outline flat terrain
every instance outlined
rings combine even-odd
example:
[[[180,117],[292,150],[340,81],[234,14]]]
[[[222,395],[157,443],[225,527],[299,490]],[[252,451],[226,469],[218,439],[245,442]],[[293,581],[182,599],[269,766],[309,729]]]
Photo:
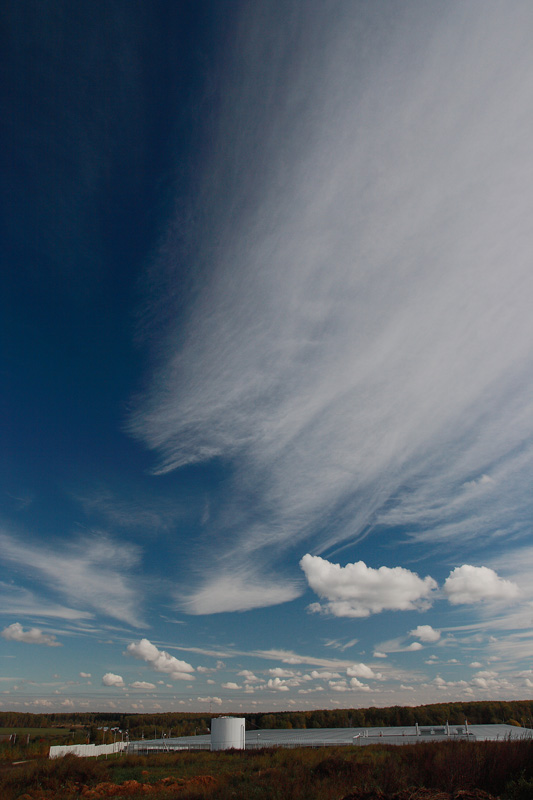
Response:
[[[361,748],[346,747],[285,749],[275,748],[251,751],[185,752],[147,756],[122,756],[101,760],[69,756],[51,761],[42,759],[2,769],[0,773],[0,797],[4,800],[93,800],[110,797],[134,800],[148,797],[154,800],[195,800],[200,797],[215,800],[404,800],[530,800],[533,796],[533,741],[427,743],[400,747],[378,745]]]

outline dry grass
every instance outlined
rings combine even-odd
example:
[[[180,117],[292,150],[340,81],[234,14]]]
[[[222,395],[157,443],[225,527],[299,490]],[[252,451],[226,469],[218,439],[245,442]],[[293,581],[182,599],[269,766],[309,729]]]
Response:
[[[448,742],[398,746],[374,745],[363,747],[338,747],[315,749],[266,749],[257,751],[195,752],[141,756],[124,756],[107,760],[82,759],[70,756],[52,761],[40,761],[13,767],[0,773],[0,797],[4,800],[98,800],[109,797],[135,800],[142,797],[152,800],[197,800],[201,798],[216,800],[338,800],[345,797],[354,800],[470,800],[490,797],[505,797],[509,800],[531,800],[533,796],[533,742],[529,740],[500,742]]]

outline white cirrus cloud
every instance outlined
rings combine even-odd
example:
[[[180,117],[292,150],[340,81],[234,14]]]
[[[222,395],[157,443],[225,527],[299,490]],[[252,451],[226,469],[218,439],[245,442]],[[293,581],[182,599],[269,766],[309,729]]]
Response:
[[[70,543],[54,547],[51,543],[44,546],[20,539],[5,533],[0,533],[0,560],[23,566],[26,571],[45,584],[48,590],[61,593],[73,604],[84,606],[137,627],[141,624],[138,611],[140,594],[138,584],[134,585],[132,575],[140,560],[140,549],[130,543],[118,542],[97,531]]]
[[[122,676],[109,672],[102,677],[102,685],[109,687],[119,687],[121,688],[125,686]]]
[[[151,668],[158,672],[168,674],[171,679],[176,680],[194,680],[195,676],[191,674],[195,670],[192,666],[186,662],[177,659],[164,650],[160,650],[147,639],[143,638],[137,642],[130,643],[127,647],[127,653],[132,656],[149,664]]]
[[[453,570],[444,583],[443,590],[450,603],[454,605],[461,604],[470,604],[485,601],[512,601],[517,599],[519,595],[519,588],[515,583],[502,578],[492,569],[484,566],[478,567],[465,564]]]
[[[93,619],[94,614],[86,610],[80,610],[52,603],[41,595],[37,595],[23,586],[16,586],[0,580],[0,606],[4,614],[36,617],[57,618],[69,620]]]
[[[414,629],[409,632],[409,636],[418,638],[421,642],[428,643],[433,643],[438,641],[441,637],[441,632],[428,625],[420,625]]]
[[[32,628],[24,630],[20,623],[13,623],[5,628],[0,634],[5,640],[17,641],[32,644],[38,644],[54,647],[63,646],[58,642],[53,634],[47,634],[38,628]]]
[[[422,579],[415,573],[401,567],[390,568],[383,566],[375,570],[361,561],[341,567],[320,557],[307,554],[301,559],[300,564],[313,591],[328,602],[324,604],[313,604],[310,609],[323,611],[339,617],[365,617],[386,610],[408,610],[426,608],[431,604],[432,595],[437,586],[436,582],[429,576]]]
[[[254,577],[251,571],[245,577],[234,574],[221,575],[210,580],[187,597],[178,599],[187,612],[195,615],[247,610],[275,605],[292,600],[299,596],[302,591],[293,583],[283,583]]]
[[[206,131],[201,173],[197,177],[198,207],[187,211],[195,226],[174,219],[151,275],[156,364],[130,420],[130,431],[157,455],[156,473],[222,456],[232,473],[206,521],[205,576],[191,607],[193,614],[216,610],[217,594],[227,610],[275,602],[270,590],[236,598],[219,579],[221,563],[253,568],[259,557],[266,570],[290,547],[312,541],[319,550],[387,528],[403,526],[413,539],[429,543],[528,536],[533,515],[531,420],[533,416],[531,222],[533,75],[530,35],[533,13],[530,0],[515,0],[512,15],[503,3],[394,3],[393,25],[379,4],[337,3],[335,15],[323,0],[293,3],[281,26],[277,3],[244,4],[221,80],[216,125]],[[180,313],[170,306],[167,287],[178,281],[184,260],[193,261],[190,293],[180,291]]]

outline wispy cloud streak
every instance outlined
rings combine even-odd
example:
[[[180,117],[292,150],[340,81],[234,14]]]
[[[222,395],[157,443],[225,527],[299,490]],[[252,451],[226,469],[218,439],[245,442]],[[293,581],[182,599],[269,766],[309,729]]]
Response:
[[[233,543],[221,549],[231,563],[273,562],[281,549],[310,539],[317,553],[378,527],[404,526],[413,537],[430,540],[522,533],[533,510],[528,480],[533,460],[531,421],[533,416],[531,222],[533,174],[533,63],[530,56],[533,10],[528,2],[516,2],[512,14],[498,4],[419,3],[384,6],[298,4],[257,3],[246,9],[234,42],[234,54],[221,87],[219,112],[199,192],[201,207],[197,256],[201,277],[185,318],[160,343],[158,368],[131,421],[131,430],[160,455],[160,473],[219,456],[233,460],[234,480],[223,508],[211,515],[208,529]]]
[[[53,593],[58,592],[67,598],[72,605],[91,609],[136,626],[140,625],[138,609],[140,600],[138,589],[134,587],[130,574],[139,562],[139,549],[129,544],[120,544],[101,534],[91,535],[72,543],[67,547],[46,547],[22,540],[6,533],[0,533],[0,560],[23,568],[25,573],[36,577]],[[82,617],[90,614],[72,612],[63,616]]]

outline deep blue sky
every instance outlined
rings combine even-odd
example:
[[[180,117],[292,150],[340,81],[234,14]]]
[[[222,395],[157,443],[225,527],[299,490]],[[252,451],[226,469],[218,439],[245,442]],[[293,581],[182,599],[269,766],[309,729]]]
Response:
[[[0,708],[218,710],[409,704],[448,699],[528,697],[533,683],[531,632],[532,301],[533,123],[533,10],[528,2],[421,2],[213,2],[35,2],[14,0],[3,5],[1,291],[0,632]]]

